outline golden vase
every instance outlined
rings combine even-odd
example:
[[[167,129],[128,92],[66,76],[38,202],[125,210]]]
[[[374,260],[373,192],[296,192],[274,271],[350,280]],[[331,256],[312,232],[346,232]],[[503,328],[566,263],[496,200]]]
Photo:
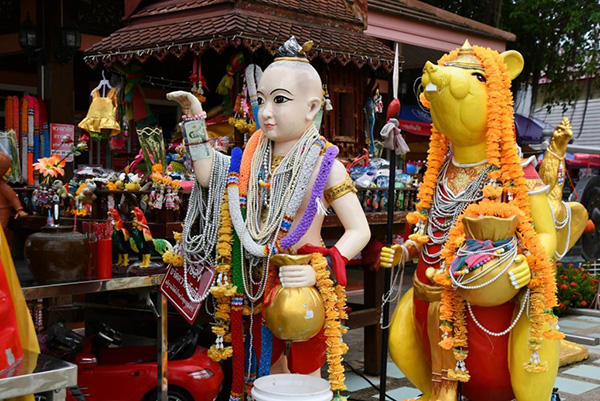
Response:
[[[321,296],[315,287],[302,287],[286,288],[279,286],[269,305],[265,309],[265,317],[266,325],[275,337],[285,341],[305,341],[311,338],[319,332],[323,326],[325,319],[324,305]],[[285,265],[302,265],[309,264],[312,255],[296,255],[278,254],[271,257],[271,262],[278,268]]]
[[[518,217],[502,218],[493,216],[473,217],[465,216],[462,220],[465,230],[465,236],[472,239],[498,241],[510,238],[514,235],[518,224]],[[493,282],[481,288],[475,289],[463,289],[459,287],[457,290],[461,297],[473,305],[490,307],[504,304],[514,297],[520,291],[514,288],[508,276],[508,270],[500,277]],[[467,286],[471,287],[483,284],[495,277],[511,262],[507,260],[477,279],[469,283]],[[464,278],[468,279],[480,273],[480,269],[468,273]],[[481,269],[486,269],[485,264]]]

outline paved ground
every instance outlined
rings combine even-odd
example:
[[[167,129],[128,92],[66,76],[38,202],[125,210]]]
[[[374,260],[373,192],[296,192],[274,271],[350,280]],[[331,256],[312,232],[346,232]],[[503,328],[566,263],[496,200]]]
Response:
[[[590,358],[582,362],[561,368],[558,375],[555,386],[559,388],[559,393],[562,401],[600,401],[600,345],[588,346]],[[349,366],[346,366],[346,382],[348,389],[349,400],[378,400],[380,391],[368,383],[367,378],[378,388],[380,377],[367,376],[363,377],[363,345],[365,341],[363,334],[363,329],[355,329],[345,334],[345,339],[349,345],[350,350],[346,357]],[[406,398],[417,397],[420,393],[392,362],[388,359],[387,399],[401,401]],[[574,334],[600,338],[600,317],[570,315],[560,319],[559,324],[562,331],[567,334]],[[354,302],[360,301],[360,297],[355,297]],[[405,279],[405,283],[411,281]]]

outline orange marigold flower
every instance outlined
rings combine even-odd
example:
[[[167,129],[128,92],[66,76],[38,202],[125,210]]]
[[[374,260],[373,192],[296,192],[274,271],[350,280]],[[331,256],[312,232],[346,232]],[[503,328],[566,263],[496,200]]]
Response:
[[[419,220],[418,213],[412,212],[410,213],[408,213],[406,217],[408,223],[409,223],[412,225],[416,225]]]
[[[439,342],[438,345],[442,348],[448,350],[452,349],[454,346],[454,339],[451,337],[447,337]]]
[[[430,108],[431,106],[430,102],[426,99],[424,93],[421,93],[419,96],[419,100],[422,105],[427,108]]]
[[[483,193],[484,197],[492,199],[496,199],[501,197],[503,191],[502,187],[495,187],[491,185],[488,185],[483,188]]]

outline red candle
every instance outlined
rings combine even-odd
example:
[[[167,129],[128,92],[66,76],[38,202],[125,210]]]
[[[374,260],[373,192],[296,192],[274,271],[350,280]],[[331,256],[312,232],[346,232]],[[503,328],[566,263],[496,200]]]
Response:
[[[98,279],[107,279],[112,278],[112,238],[104,239],[99,238],[97,242],[97,259]]]

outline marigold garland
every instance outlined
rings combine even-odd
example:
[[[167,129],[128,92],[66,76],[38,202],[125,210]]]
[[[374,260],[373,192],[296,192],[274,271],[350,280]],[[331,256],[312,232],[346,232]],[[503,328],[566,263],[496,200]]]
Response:
[[[217,263],[216,270],[218,274],[217,280],[210,291],[217,301],[215,316],[216,323],[211,327],[213,332],[217,337],[217,343],[211,346],[208,352],[208,356],[216,362],[230,358],[233,354],[233,350],[232,346],[224,346],[220,341],[227,343],[231,343],[230,322],[231,300],[237,291],[237,287],[232,284],[231,266],[232,260],[233,224],[230,218],[227,193],[225,190],[220,212],[220,221],[218,231],[218,239],[216,247],[217,257]]]
[[[487,145],[486,154],[488,162],[492,167],[488,177],[493,184],[484,188],[485,199],[477,205],[472,205],[464,212],[476,216],[497,216],[502,217],[519,216],[517,235],[527,259],[533,277],[527,287],[531,290],[529,316],[531,323],[529,348],[532,354],[530,360],[524,367],[528,372],[543,372],[547,363],[539,361],[538,351],[543,338],[558,339],[563,336],[556,329],[556,317],[547,313],[556,303],[556,284],[553,270],[546,253],[533,227],[528,198],[528,190],[514,136],[513,103],[511,84],[504,61],[499,53],[488,48],[473,46],[474,54],[481,62],[486,74],[488,99]],[[433,280],[447,287],[442,294],[442,302],[440,312],[441,328],[444,337],[439,345],[449,350],[453,345],[456,361],[464,361],[467,352],[461,348],[467,346],[464,301],[452,289],[448,271],[438,273]],[[428,168],[418,195],[417,212],[406,217],[411,224],[422,224],[413,239],[418,242],[425,241],[424,228],[428,211],[431,207],[438,176],[448,149],[448,139],[433,126],[427,162]],[[442,256],[448,266],[464,240],[464,230],[460,218],[450,232],[442,251]],[[440,66],[458,57],[458,49],[444,56],[437,62]],[[458,370],[448,373],[455,380],[468,380],[468,374]],[[421,93],[420,100],[425,107],[432,107]],[[545,328],[546,322],[550,328]]]
[[[311,264],[316,272],[316,285],[323,299],[325,307],[325,332],[327,348],[327,356],[329,379],[332,391],[336,392],[346,390],[344,368],[342,364],[343,356],[348,349],[342,338],[343,329],[340,320],[347,317],[345,310],[345,288],[339,285],[334,287],[330,274],[327,268],[327,261],[325,257],[318,253],[312,253]],[[338,394],[335,399],[344,399]],[[339,298],[338,294],[343,294]]]

